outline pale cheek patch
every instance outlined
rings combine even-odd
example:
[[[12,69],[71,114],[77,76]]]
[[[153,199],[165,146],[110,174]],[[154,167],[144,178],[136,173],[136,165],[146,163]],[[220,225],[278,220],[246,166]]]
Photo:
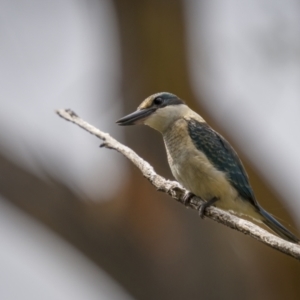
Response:
[[[165,121],[164,118],[157,114],[157,112],[155,112],[145,120],[144,124],[150,126],[150,127],[159,131],[162,131],[163,127],[164,129],[164,125]]]
[[[148,118],[145,122],[145,124],[161,132],[163,132],[170,127],[172,123],[181,118],[185,115],[188,109],[189,108],[185,105],[173,105],[169,106],[165,106],[167,107],[157,109],[155,113],[149,117]]]

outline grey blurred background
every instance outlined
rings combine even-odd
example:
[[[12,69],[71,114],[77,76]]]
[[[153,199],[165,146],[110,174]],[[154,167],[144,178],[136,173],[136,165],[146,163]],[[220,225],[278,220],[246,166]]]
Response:
[[[0,127],[0,299],[147,299],[300,299],[300,267],[298,262],[247,237],[208,220],[201,221],[195,212],[188,210],[155,190],[128,161],[113,151],[98,148],[100,141],[75,126],[60,119],[53,111],[58,108],[70,108],[89,122],[123,142],[152,164],[158,173],[171,179],[161,136],[146,127],[118,128],[114,120],[134,110],[144,98],[155,92],[168,91],[180,96],[233,144],[243,160],[260,203],[294,233],[300,236],[300,186],[298,182],[300,167],[299,148],[300,78],[300,1],[239,0],[139,0],[62,0],[0,0],[0,65]]]

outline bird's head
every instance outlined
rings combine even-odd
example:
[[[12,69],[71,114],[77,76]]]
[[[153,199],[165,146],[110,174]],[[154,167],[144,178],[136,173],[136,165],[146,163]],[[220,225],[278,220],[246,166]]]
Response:
[[[141,103],[136,111],[118,120],[117,124],[124,126],[129,125],[144,124],[149,126],[161,132],[165,131],[171,123],[182,117],[187,112],[188,108],[183,101],[175,95],[170,93],[164,92],[160,92],[152,95],[147,98]]]

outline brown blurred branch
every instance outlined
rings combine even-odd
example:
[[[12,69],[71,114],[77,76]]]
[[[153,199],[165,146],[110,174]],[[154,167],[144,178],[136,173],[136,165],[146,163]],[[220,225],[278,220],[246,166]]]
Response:
[[[178,182],[166,180],[166,179],[156,173],[151,165],[136,154],[134,151],[120,143],[108,134],[101,131],[78,117],[72,110],[57,110],[58,115],[66,120],[76,124],[90,133],[103,140],[101,147],[105,147],[109,149],[113,149],[124,155],[127,158],[142,172],[143,176],[149,180],[157,189],[159,191],[169,194],[174,199],[183,204],[184,204],[184,195],[188,192]],[[205,210],[205,216],[224,225],[250,236],[263,243],[288,255],[300,260],[300,246],[286,241],[270,233],[250,222],[239,218],[229,213],[214,207],[210,207]],[[193,197],[187,206],[197,210],[204,202],[203,200],[197,197]]]

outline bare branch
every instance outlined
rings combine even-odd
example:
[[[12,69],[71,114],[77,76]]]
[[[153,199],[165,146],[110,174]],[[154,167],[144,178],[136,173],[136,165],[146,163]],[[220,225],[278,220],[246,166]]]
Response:
[[[77,114],[70,110],[61,109],[56,112],[58,115],[66,120],[78,125],[85,130],[94,135],[103,141],[102,147],[116,150],[130,160],[157,189],[159,191],[169,194],[171,197],[179,202],[184,203],[184,197],[188,191],[181,186],[178,182],[166,180],[166,179],[156,173],[151,165],[136,154],[134,151],[120,143],[108,134],[103,132],[81,119]],[[250,236],[263,243],[288,255],[300,260],[300,246],[284,240],[272,234],[250,222],[239,218],[227,212],[214,207],[210,207],[205,210],[205,216],[224,225]],[[189,203],[188,206],[194,209],[198,210],[203,202],[204,201],[197,197],[193,197]]]

